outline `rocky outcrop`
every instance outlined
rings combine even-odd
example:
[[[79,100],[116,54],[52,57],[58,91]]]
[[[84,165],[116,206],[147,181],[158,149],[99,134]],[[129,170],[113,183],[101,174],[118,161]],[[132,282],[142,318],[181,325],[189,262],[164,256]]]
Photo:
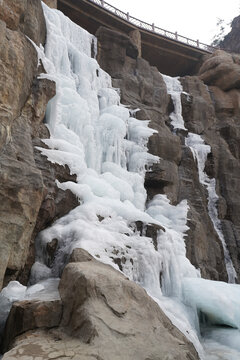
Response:
[[[202,121],[204,121],[204,129],[201,131],[207,144],[211,145],[212,151],[206,165],[206,171],[210,177],[215,177],[217,181],[217,193],[219,197],[218,206],[218,213],[222,224],[222,228],[229,251],[239,278],[240,272],[239,264],[240,250],[240,224],[238,215],[240,210],[240,198],[239,194],[240,174],[240,127],[239,123],[240,107],[240,89],[238,89],[238,85],[240,70],[240,65],[239,56],[227,54],[221,51],[217,51],[206,60],[200,71],[200,78],[204,80],[209,85],[205,89],[205,96],[203,96],[203,91],[204,85],[196,77],[195,82],[190,78],[185,78],[183,81],[185,91],[189,92],[191,96],[195,99],[191,105],[192,111],[196,106],[196,97],[205,98],[206,102],[204,112],[202,111]],[[190,119],[186,123],[190,130],[198,133],[198,128],[192,119],[192,113],[188,116],[185,112],[185,118]],[[222,62],[222,68],[227,70],[222,73],[218,72],[218,65],[209,70],[209,64],[219,64],[220,57]],[[209,77],[204,74],[211,72],[215,74]],[[212,110],[206,112],[206,107]],[[223,86],[224,83],[232,86]],[[198,108],[199,115],[201,113]]]
[[[0,162],[1,167],[0,194],[0,222],[1,226],[0,253],[0,289],[2,285],[5,273],[17,273],[25,262],[30,238],[33,230],[42,198],[43,185],[41,174],[34,163],[31,135],[31,119],[27,116],[33,104],[35,96],[42,97],[36,90],[35,95],[32,88],[34,80],[36,81],[38,59],[34,47],[21,31],[14,31],[7,27],[9,22],[13,30],[18,21],[10,22],[12,11],[16,16],[16,11],[9,9],[10,15],[5,14],[6,22],[0,21],[1,31],[0,63],[2,75],[0,82],[0,104],[1,128],[0,149],[1,153]],[[3,4],[0,9],[6,12],[9,4],[14,4],[10,1]],[[49,99],[45,98],[45,105]]]
[[[227,53],[221,50],[218,50],[212,54],[213,55],[208,56],[201,67],[199,71],[199,75],[200,79],[204,81],[205,84],[209,85],[213,85],[225,91],[233,89],[240,88],[240,56]]]
[[[219,44],[220,48],[227,51],[234,53],[240,53],[240,45],[239,41],[240,31],[240,16],[236,16],[232,21],[231,26],[231,30],[224,38]]]
[[[62,314],[62,304],[61,300],[26,300],[14,303],[9,316],[8,319],[5,330],[4,342],[2,345],[2,351],[5,352],[9,347],[13,339],[18,336],[30,330],[33,330],[41,328],[50,328],[57,327],[60,323],[61,318]]]
[[[27,333],[16,340],[15,347],[4,355],[3,360],[9,360],[13,358],[17,360],[37,355],[46,358],[64,357],[66,360],[74,357],[83,359],[94,358],[108,360],[129,359],[149,360],[169,358],[179,360],[199,359],[193,346],[172,324],[159,307],[147,294],[144,290],[110,266],[100,263],[83,250],[78,249],[72,254],[71,261],[75,261],[67,265],[63,273],[59,288],[63,306],[63,313],[60,328],[49,331],[36,331],[32,333]],[[9,316],[13,316],[14,309]],[[23,302],[22,307],[26,306]]]
[[[38,45],[43,44],[44,46],[46,34],[45,20],[42,9],[40,1],[32,0],[18,0],[17,2],[9,0],[5,0],[0,3],[0,10],[1,8],[0,16],[0,20],[6,23],[7,28],[14,31],[19,31],[27,36]]]
[[[240,91],[238,87],[240,68],[238,56],[225,53],[222,51],[217,51],[206,59],[200,70],[200,78],[196,77],[188,77],[181,79],[185,91],[189,94],[188,101],[183,99],[183,114],[187,128],[191,131],[200,134],[204,137],[205,142],[211,146],[212,151],[206,164],[206,171],[210,177],[216,177],[217,193],[219,197],[218,204],[218,214],[221,222],[225,240],[239,278],[240,273],[239,264],[240,226],[238,214],[240,210],[239,183],[240,185],[240,165],[239,148],[240,134],[239,130],[240,98]],[[208,244],[210,239],[216,246],[217,240],[212,231],[207,240]],[[199,238],[199,244],[203,242],[204,236],[196,236],[195,241]],[[221,255],[217,249],[213,250],[218,252],[218,262],[221,261]],[[199,245],[195,244],[192,249],[200,249]],[[208,224],[206,228],[211,229],[211,224]],[[208,87],[204,85],[200,79],[204,81]]]
[[[64,192],[56,187],[55,178],[66,179],[71,178],[67,169],[56,169],[34,152],[34,146],[38,143],[36,139],[40,137],[49,137],[49,133],[43,122],[48,101],[55,95],[55,83],[47,79],[38,79],[37,75],[45,70],[38,63],[37,53],[31,41],[44,44],[46,34],[45,21],[40,0],[21,0],[17,2],[7,0],[0,3],[0,67],[1,71],[0,86],[0,178],[0,289],[11,280],[18,278],[23,282],[27,283],[29,269],[32,262],[30,255],[33,251],[28,247],[38,231],[45,227],[55,219],[63,215],[78,204],[76,199],[68,192]],[[63,203],[63,198],[71,199],[66,207]],[[28,264],[22,273],[24,266]]]

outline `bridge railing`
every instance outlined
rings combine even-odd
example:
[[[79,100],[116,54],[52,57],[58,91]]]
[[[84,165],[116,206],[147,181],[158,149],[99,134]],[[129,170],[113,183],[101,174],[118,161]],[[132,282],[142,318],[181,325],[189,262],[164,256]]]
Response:
[[[219,48],[202,43],[198,40],[194,40],[178,34],[177,32],[173,32],[163,29],[159,27],[154,24],[150,24],[136,18],[122,11],[108,3],[104,0],[88,0],[98,5],[122,19],[138,27],[138,28],[146,30],[174,40],[209,52],[212,52]]]

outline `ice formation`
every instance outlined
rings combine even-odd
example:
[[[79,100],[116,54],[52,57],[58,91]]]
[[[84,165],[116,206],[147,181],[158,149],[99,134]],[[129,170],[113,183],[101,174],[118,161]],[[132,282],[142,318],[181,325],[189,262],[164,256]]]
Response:
[[[59,279],[55,278],[50,278],[44,281],[40,281],[39,283],[32,286],[28,287],[22,285],[17,281],[11,281],[0,293],[0,342],[1,340],[1,335],[4,329],[4,326],[11,308],[13,302],[17,301],[26,300],[36,299],[47,300],[60,299],[59,295],[58,290]]]
[[[0,303],[6,303],[6,309],[0,313],[0,320],[3,324],[12,302],[17,299],[41,297],[48,296],[58,296],[56,288],[61,272],[73,249],[77,247],[84,248],[99,260],[111,265],[145,288],[179,329],[193,342],[201,357],[205,358],[200,340],[208,352],[215,351],[215,345],[221,335],[214,334],[201,340],[198,313],[203,312],[217,319],[225,306],[225,298],[220,296],[218,308],[214,307],[216,299],[209,290],[213,283],[200,279],[200,272],[186,259],[185,238],[188,207],[186,199],[176,206],[172,206],[165,195],[158,195],[146,206],[146,192],[144,188],[144,177],[146,169],[159,159],[147,152],[147,140],[155,132],[148,127],[148,120],[140,121],[134,118],[134,112],[121,105],[119,95],[111,86],[111,77],[100,68],[93,56],[92,50],[96,48],[96,39],[86,31],[70,21],[59,11],[50,9],[43,3],[47,27],[47,42],[45,48],[36,48],[47,72],[44,76],[56,81],[56,95],[48,105],[46,117],[52,138],[45,140],[49,148],[38,148],[50,161],[68,165],[71,172],[77,175],[77,182],[56,183],[62,190],[70,189],[79,198],[79,206],[40,233],[36,240],[36,261],[32,268],[29,289],[16,282],[11,283],[0,294]],[[171,116],[173,129],[185,129],[181,111],[181,95],[182,89],[179,80],[164,76],[168,90],[173,99],[175,109]],[[214,286],[218,293],[227,291],[235,297],[229,303],[229,313],[222,316],[224,325],[231,325],[230,309],[237,315],[238,291],[226,284]],[[58,238],[58,251],[55,259],[50,267],[45,245],[54,238]],[[144,236],[144,227],[153,225],[165,227],[165,231],[159,229],[156,245],[150,237]],[[136,221],[142,223],[142,233],[136,229]],[[229,343],[220,342],[229,351]],[[201,294],[197,293],[199,283],[202,289]],[[219,357],[208,357],[208,359],[222,359]],[[238,321],[234,326],[238,327]]]
[[[181,93],[183,92],[182,86],[178,78],[173,78],[169,76],[165,75],[162,75],[167,88],[168,93],[170,94],[173,102],[174,108],[173,112],[170,114],[171,124],[173,126],[174,130],[179,129],[187,130],[184,124],[184,120],[182,116],[182,114]]]
[[[207,159],[207,155],[211,152],[210,146],[205,144],[201,136],[197,134],[189,133],[186,139],[186,145],[189,146],[194,156],[197,160],[198,168],[199,180],[202,184],[206,186],[208,193],[208,212],[214,226],[215,231],[217,232],[218,236],[221,241],[223,248],[226,267],[228,278],[229,283],[234,283],[237,276],[228,250],[226,244],[224,236],[222,230],[221,222],[218,217],[217,204],[219,198],[216,192],[216,182],[214,178],[210,179],[204,171],[205,163]]]

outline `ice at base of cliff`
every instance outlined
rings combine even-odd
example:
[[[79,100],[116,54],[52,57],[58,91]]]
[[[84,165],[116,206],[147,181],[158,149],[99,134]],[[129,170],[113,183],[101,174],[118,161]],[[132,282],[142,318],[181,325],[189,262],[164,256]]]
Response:
[[[218,281],[215,281],[198,278],[186,278],[182,280],[183,301],[194,308],[194,307],[206,317],[208,322],[215,325],[224,325],[240,329],[240,313],[239,309],[240,299],[240,286],[235,284],[230,284]]]
[[[221,327],[205,327],[202,333],[203,339],[202,343],[205,351],[207,360],[240,360],[240,333],[238,329],[233,329]]]
[[[17,281],[11,281],[0,293],[0,336],[4,328],[6,320],[11,308],[13,302],[17,301],[26,300],[31,300],[36,299],[44,301],[59,300],[60,298],[58,290],[59,278],[49,278],[42,281],[41,280],[38,284],[28,287],[22,285]]]

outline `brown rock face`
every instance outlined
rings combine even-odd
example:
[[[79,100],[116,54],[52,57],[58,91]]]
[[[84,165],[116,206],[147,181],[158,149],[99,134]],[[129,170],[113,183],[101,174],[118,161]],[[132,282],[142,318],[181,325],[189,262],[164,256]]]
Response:
[[[240,31],[240,16],[238,16],[234,18],[231,24],[231,30],[229,34],[228,34],[224,37],[223,41],[220,42],[219,46],[223,49],[230,52],[235,53],[240,53],[240,45],[239,41]]]
[[[62,314],[62,305],[61,300],[42,301],[38,300],[23,301],[15,302],[12,307],[5,329],[5,333],[4,342],[2,346],[3,352],[7,350],[13,339],[21,334],[30,330],[41,328],[50,328],[57,327],[60,322]]]
[[[57,6],[57,0],[43,0],[46,5],[51,8],[55,8],[56,10]]]
[[[1,93],[0,102],[1,130],[0,144],[1,148],[11,140],[11,127],[14,120],[19,117],[31,91],[32,82],[37,71],[37,55],[35,50],[31,43],[26,39],[22,33],[9,30],[4,22],[0,21],[0,25],[1,29],[0,34],[0,66],[1,70],[0,89]],[[26,67],[26,62],[29,65]]]
[[[63,215],[78,204],[73,195],[58,189],[55,183],[57,177],[61,182],[69,179],[68,170],[57,166],[53,166],[34,151],[34,147],[37,143],[37,137],[49,137],[47,129],[43,123],[47,103],[55,94],[55,83],[46,79],[37,79],[38,73],[44,71],[41,66],[38,70],[38,60],[36,50],[27,36],[37,43],[44,43],[46,34],[45,21],[40,0],[21,0],[16,2],[6,0],[0,2],[0,124],[0,225],[1,229],[0,236],[0,289],[10,281],[17,278],[26,283],[28,279],[28,273],[34,256],[30,256],[33,246],[29,251],[29,245],[38,232],[48,225],[55,219]],[[69,202],[66,207],[65,202],[65,196]],[[26,262],[28,264],[22,272]]]
[[[45,20],[42,9],[40,1],[36,0],[21,0],[15,1],[9,0],[5,0],[0,3],[0,20],[4,21],[9,29],[14,30],[14,31],[19,30],[26,35],[33,41],[38,45],[40,44],[44,44],[46,35]]]
[[[227,53],[221,50],[217,50],[205,60],[199,71],[199,77],[204,83],[208,85],[212,85],[216,86],[225,91],[237,88],[240,88],[240,56]]]
[[[189,103],[183,101],[183,114],[186,125],[190,131],[203,134],[205,142],[211,146],[212,150],[207,162],[205,169],[210,177],[216,177],[217,193],[219,197],[218,206],[218,214],[222,224],[222,228],[229,251],[239,278],[240,236],[240,225],[238,216],[240,209],[239,184],[240,184],[240,159],[239,155],[240,131],[239,119],[240,111],[240,89],[234,89],[225,92],[220,85],[220,88],[214,85],[224,83],[225,75],[222,78],[219,72],[215,79],[211,77],[206,81],[210,86],[207,88],[197,77],[193,78],[187,77],[181,80],[185,91],[189,93],[192,101]],[[219,242],[211,229],[211,225],[206,220],[202,223],[208,230],[208,235],[205,239],[199,228],[199,221],[196,222],[197,227],[195,236],[190,238],[197,242],[192,247],[192,252],[199,252],[204,241],[210,255],[213,250],[216,254],[216,262],[215,269],[220,273],[223,271],[221,263],[221,254]],[[228,66],[229,62],[229,54],[225,54],[221,51],[222,67]],[[196,197],[196,185],[190,199],[191,205]],[[209,60],[206,61],[201,68],[208,68],[209,64]],[[204,217],[204,211],[202,210],[197,212]],[[211,61],[219,55],[212,55]],[[203,128],[199,127],[199,122],[205,126]],[[203,196],[199,196],[199,200],[203,199]],[[190,225],[191,230],[192,232],[192,225]],[[197,262],[192,260],[194,264]],[[227,64],[224,63],[225,59]]]
[[[0,245],[0,289],[2,286],[3,279],[6,268],[8,273],[13,273],[17,272],[25,261],[29,243],[29,239],[34,227],[39,207],[41,203],[43,187],[41,174],[35,165],[31,140],[31,130],[30,121],[32,120],[27,117],[28,101],[30,97],[33,80],[37,72],[37,55],[34,48],[21,32],[13,31],[7,28],[5,23],[1,22],[1,29],[0,64],[1,69],[0,90],[0,104],[1,126],[0,149],[1,153],[0,162],[1,167],[0,196],[0,222],[1,226]],[[28,67],[25,66],[28,61]]]
[[[144,290],[107,265],[92,260],[81,263],[70,263],[64,270],[59,288],[64,308],[61,325],[67,327],[67,332],[85,344],[89,344],[89,351],[85,346],[86,355],[97,348],[99,356],[105,359],[118,358],[118,354],[125,359],[156,359],[159,355],[163,358],[168,354],[174,359],[198,358],[195,351],[184,337],[171,323],[162,312],[156,303],[150,299]],[[76,297],[71,296],[74,288]],[[111,341],[111,347],[106,345]]]
[[[34,242],[36,237],[39,232],[52,224],[57,219],[65,215],[74,208],[79,205],[79,202],[75,195],[69,190],[64,191],[56,186],[56,178],[59,182],[72,181],[76,182],[76,175],[71,175],[68,167],[52,163],[47,160],[46,156],[41,155],[40,151],[36,149],[36,146],[43,147],[47,147],[39,138],[33,139],[34,151],[34,157],[37,168],[41,171],[43,182],[43,194],[41,203],[29,246],[28,250],[27,261],[23,269],[17,279],[23,284],[27,284],[31,268],[35,260],[35,249]],[[54,260],[55,252],[57,250],[57,243],[54,250],[50,250],[49,259],[49,267]]]

